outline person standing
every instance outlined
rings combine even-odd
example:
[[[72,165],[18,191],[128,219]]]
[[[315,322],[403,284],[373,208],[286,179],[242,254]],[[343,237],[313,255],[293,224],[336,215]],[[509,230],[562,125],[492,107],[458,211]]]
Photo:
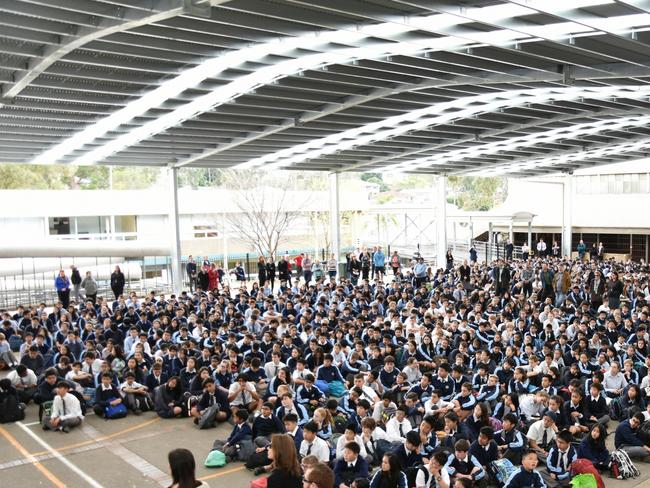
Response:
[[[623,294],[624,288],[622,281],[619,280],[619,276],[617,272],[612,272],[610,275],[610,281],[608,285],[607,295],[608,299],[608,305],[611,310],[618,309],[620,306],[621,295]]]
[[[549,268],[547,263],[543,263],[542,268],[540,272],[541,290],[540,294],[540,298],[542,302],[548,297],[554,297],[554,275],[553,271]]]
[[[72,284],[72,296],[75,302],[79,304],[80,298],[80,285],[82,281],[80,273],[78,269],[75,265],[71,265],[71,273],[70,280]]]
[[[523,242],[522,247],[522,258],[525,262],[526,261],[529,259],[530,253],[530,248],[527,242]]]
[[[472,244],[469,250],[469,259],[470,263],[474,264],[475,263],[478,261],[478,253],[474,245],[475,244]]]
[[[125,276],[122,272],[119,266],[115,266],[115,270],[111,275],[110,281],[110,285],[113,292],[116,300],[121,296],[124,290],[125,282]]]
[[[91,271],[87,271],[85,276],[80,286],[83,288],[86,300],[91,300],[94,304],[96,301],[98,286],[95,280],[92,278]]]
[[[507,261],[511,261],[513,257],[514,247],[514,245],[510,239],[508,239],[506,244],[505,246],[506,256]]]
[[[270,282],[271,290],[273,290],[276,276],[276,267],[272,256],[270,256],[269,259],[266,264],[266,268],[267,280]]]
[[[557,241],[553,241],[552,248],[552,257],[557,258],[561,257],[560,256],[560,247]]]
[[[583,240],[581,238],[580,240],[577,249],[578,257],[580,261],[583,261],[586,253],[586,246]]]
[[[598,261],[602,261],[604,260],[604,256],[605,250],[604,246],[602,242],[600,242],[597,249],[597,257]]]
[[[65,274],[65,272],[62,268],[55,280],[55,287],[58,295],[58,299],[62,304],[64,309],[67,309],[69,303],[70,297],[70,282],[69,278]]]
[[[399,272],[400,266],[400,260],[399,256],[398,251],[394,251],[393,254],[390,259],[390,265],[392,269],[394,277],[395,276],[397,276]]]
[[[511,278],[510,268],[504,263],[503,259],[499,259],[497,268],[495,268],[493,277],[496,295],[501,296],[507,291],[509,290]]]
[[[329,260],[327,262],[327,271],[330,278],[332,279],[336,278],[337,272],[338,263],[334,253],[332,253]]]
[[[309,284],[312,278],[312,266],[313,262],[309,254],[306,254],[302,260],[302,264],[303,276],[306,284]]]
[[[266,262],[264,256],[259,256],[258,261],[258,282],[261,288],[265,285],[267,279]]]
[[[362,276],[362,280],[368,280],[371,266],[371,257],[368,251],[364,250],[361,254],[360,257]]]
[[[446,253],[446,258],[445,256],[446,264],[446,272],[449,272],[453,267],[454,260],[453,256],[452,251],[451,249],[448,249]]]
[[[289,262],[286,256],[282,256],[278,262],[277,267],[278,277],[281,282],[286,282],[290,281],[290,269]]]
[[[546,257],[547,246],[543,238],[540,238],[538,242],[536,247],[537,251],[537,255],[542,258]]]
[[[554,277],[555,299],[555,306],[560,307],[564,304],[569,290],[571,286],[571,277],[569,272],[566,266],[562,264],[559,267],[558,273]]]
[[[186,265],[186,271],[189,283],[190,292],[193,292],[196,285],[197,271],[197,266],[194,260],[192,255],[189,255],[188,261]]]
[[[377,248],[373,255],[373,259],[374,271],[373,275],[377,281],[382,279],[385,274],[385,255],[382,250],[381,246],[377,246]]]

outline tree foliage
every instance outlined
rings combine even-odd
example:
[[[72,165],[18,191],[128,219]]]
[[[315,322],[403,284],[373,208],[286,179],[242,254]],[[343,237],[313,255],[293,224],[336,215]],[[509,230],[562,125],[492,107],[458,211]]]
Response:
[[[503,202],[506,196],[506,179],[495,177],[491,178],[479,177],[468,177],[450,176],[448,180],[449,191],[450,195],[447,200],[454,203],[463,210],[470,211],[486,211]]]
[[[297,219],[302,209],[307,202],[298,202],[290,200],[290,191],[295,185],[293,180],[294,176],[283,175],[279,177],[274,177],[270,174],[253,170],[231,171],[224,175],[224,187],[234,192],[233,201],[239,211],[235,214],[226,214],[227,225],[235,231],[240,238],[245,241],[261,255],[268,256],[274,260],[277,255],[277,251],[284,238],[285,233]]]
[[[189,186],[194,188],[209,187],[219,187],[223,182],[223,172],[221,169],[211,168],[181,168],[178,175],[179,181],[179,187]]]
[[[49,189],[53,190],[72,189],[108,189],[110,185],[110,171],[108,166],[28,165],[0,164],[0,189]],[[113,183],[113,189],[143,189],[152,186],[157,180],[160,173],[159,168],[142,167],[114,167],[112,171]]]

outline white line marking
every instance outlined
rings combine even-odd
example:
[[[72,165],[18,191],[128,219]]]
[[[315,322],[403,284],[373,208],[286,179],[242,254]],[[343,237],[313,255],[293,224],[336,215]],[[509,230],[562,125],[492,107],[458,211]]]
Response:
[[[61,454],[33,432],[26,425],[21,422],[15,423],[25,432],[39,444],[46,449],[55,457],[79,476],[90,486],[94,488],[104,488],[103,486],[67,459]]]
[[[164,472],[137,454],[125,447],[121,442],[107,439],[100,442],[104,445],[109,448],[111,453],[119,457],[125,462],[137,470],[143,475],[153,480],[163,487],[167,487],[172,484],[172,480],[167,473]],[[102,434],[89,424],[82,425],[82,431],[91,438],[99,438]]]
[[[34,421],[36,422],[32,422],[23,424],[24,425],[27,427],[28,427],[40,424],[40,422],[38,421]]]

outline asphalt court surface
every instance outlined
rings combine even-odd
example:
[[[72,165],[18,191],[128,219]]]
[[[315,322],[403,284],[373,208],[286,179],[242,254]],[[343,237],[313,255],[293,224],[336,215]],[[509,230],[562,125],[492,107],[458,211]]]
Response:
[[[43,431],[38,423],[37,407],[33,404],[28,407],[25,420],[18,423],[0,425],[0,487],[22,486],[27,487],[82,487],[105,488],[130,487],[157,488],[170,486],[167,459],[167,452],[181,446],[193,452],[197,463],[197,476],[212,487],[247,488],[254,477],[241,463],[233,463],[218,469],[208,469],[202,466],[214,440],[227,438],[232,428],[230,424],[222,424],[215,429],[198,430],[189,419],[161,419],[152,411],[138,416],[130,415],[123,419],[108,421],[91,414],[86,417],[81,427],[74,429],[69,434]],[[607,488],[639,487],[650,488],[650,464],[635,462],[642,474],[639,478],[624,481],[603,477]],[[613,423],[607,441],[608,448],[613,449]]]
[[[28,407],[26,417],[22,422],[0,425],[0,487],[20,486],[29,487],[92,487],[96,488],[123,487],[168,487],[171,481],[168,472],[167,453],[174,448],[182,447],[193,451],[197,464],[197,476],[212,486],[247,487],[254,476],[240,463],[233,463],[218,469],[207,469],[202,465],[215,439],[226,439],[233,427],[229,424],[222,424],[215,429],[198,430],[189,419],[161,419],[152,411],[138,416],[130,415],[123,419],[107,421],[94,415],[87,415],[82,425],[68,433],[44,431],[38,423],[38,408],[33,404]]]

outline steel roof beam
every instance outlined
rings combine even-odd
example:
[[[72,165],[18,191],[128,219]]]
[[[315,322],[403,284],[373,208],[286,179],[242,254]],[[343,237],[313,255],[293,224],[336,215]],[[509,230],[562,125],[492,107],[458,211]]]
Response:
[[[94,18],[88,24],[79,26],[73,35],[62,37],[58,45],[44,47],[42,55],[29,62],[27,71],[16,73],[14,83],[2,87],[2,97],[10,99],[15,97],[26,87],[42,73],[59,60],[76,49],[80,48],[93,41],[114,33],[131,29],[180,15],[186,12],[186,2],[182,0],[153,0],[152,9],[148,12],[133,8],[120,9],[120,19],[104,18]],[[77,16],[65,11],[63,20],[73,21]],[[50,8],[40,6],[38,10]],[[85,13],[80,15],[87,17]]]

